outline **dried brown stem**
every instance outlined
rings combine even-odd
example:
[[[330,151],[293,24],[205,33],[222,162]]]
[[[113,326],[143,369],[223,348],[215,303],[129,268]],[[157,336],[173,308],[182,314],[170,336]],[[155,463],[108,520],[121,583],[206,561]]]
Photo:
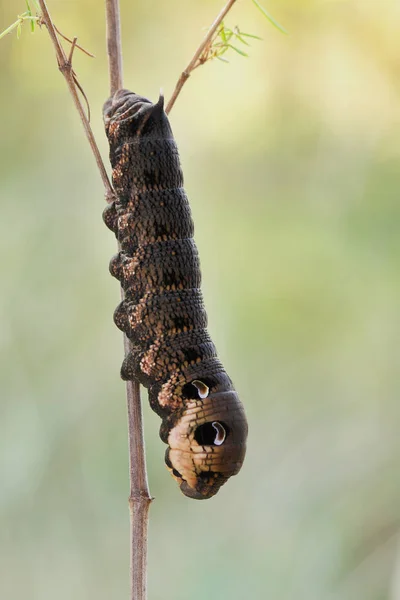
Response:
[[[72,65],[72,61],[73,55],[76,45],[77,41],[77,37],[74,37],[74,38],[71,44],[70,52],[68,58],[68,63]]]
[[[145,460],[145,452],[139,384],[129,381],[126,386],[127,392],[129,448],[130,480],[130,489],[129,504],[131,520],[131,600],[146,600],[147,572],[147,545],[148,513],[150,504],[152,499],[149,492]],[[42,13],[42,21],[46,26],[55,49],[59,68],[65,78],[74,102],[79,114],[102,177],[107,201],[112,201],[115,195],[108,176],[87,117],[77,92],[77,87],[85,95],[72,68],[71,61],[75,47],[79,47],[76,42],[76,38],[69,40],[56,29],[49,13],[45,0],[39,0]],[[107,44],[109,60],[110,82],[111,94],[122,87],[122,55],[119,10],[119,0],[106,0],[107,18]],[[72,44],[68,59],[58,38],[57,33]],[[125,355],[130,351],[130,345],[129,340],[124,336]]]
[[[130,531],[130,590],[131,600],[145,600],[147,596],[147,540],[149,507],[152,500],[150,495],[147,477],[145,457],[145,448],[139,383],[128,380],[126,387],[127,393],[130,482],[130,492],[129,501],[131,530]],[[111,95],[123,87],[122,51],[119,0],[106,0],[107,40],[107,45],[109,64],[110,91]],[[124,335],[125,356],[130,350],[130,342]],[[124,294],[121,288],[122,299]]]
[[[79,113],[88,140],[95,158],[104,186],[106,193],[106,197],[109,201],[114,195],[114,193],[103,162],[97,145],[88,119],[78,95],[76,86],[75,77],[71,64],[68,60],[59,40],[53,22],[51,18],[46,4],[46,0],[39,0],[39,4],[42,12],[42,21],[46,26],[56,52],[59,68],[66,81],[75,105]]]
[[[87,119],[90,124],[91,116],[90,105],[86,95],[76,76],[74,72],[73,73],[73,77],[76,87],[78,88],[81,93],[83,98],[84,98],[87,109]],[[106,197],[109,198],[108,194],[107,193],[107,187],[106,189]]]
[[[71,44],[73,45],[74,41],[70,39],[66,36],[56,27],[54,23],[53,22],[53,26],[56,32],[65,40]],[[92,58],[96,57],[91,53],[78,44],[75,41],[75,46],[88,56]],[[74,38],[74,40],[77,40],[77,38]]]
[[[213,40],[214,36],[218,29],[221,23],[236,1],[237,0],[229,0],[213,22],[207,34],[196,51],[192,59],[186,68],[182,73],[177,83],[171,98],[168,103],[166,109],[166,113],[169,114],[175,103],[184,85],[190,76],[192,71],[202,63],[201,59],[209,47]]]
[[[122,89],[123,85],[123,70],[122,47],[121,36],[120,15],[119,0],[106,0],[106,12],[107,34],[107,45],[109,69],[110,93],[112,96],[118,89]]]

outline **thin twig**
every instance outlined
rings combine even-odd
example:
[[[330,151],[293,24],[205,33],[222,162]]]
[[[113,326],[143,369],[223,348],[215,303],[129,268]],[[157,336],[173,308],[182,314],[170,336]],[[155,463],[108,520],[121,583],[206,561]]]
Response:
[[[149,510],[152,499],[149,492],[145,459],[145,449],[139,384],[129,380],[126,385],[127,395],[128,420],[129,454],[130,488],[129,504],[130,518],[130,600],[147,600],[147,551]],[[129,340],[124,336],[126,354],[130,349]]]
[[[119,0],[106,0],[106,12],[107,34],[107,45],[109,69],[110,93],[112,96],[118,89],[122,89],[123,85],[123,72],[122,49],[121,34],[120,17]]]
[[[130,588],[131,600],[145,600],[147,596],[147,540],[149,507],[152,500],[150,495],[147,477],[145,457],[145,448],[139,383],[128,380],[126,388],[127,392],[128,422],[130,481],[130,492],[129,501],[131,530],[130,535]],[[110,90],[111,95],[123,87],[122,52],[119,0],[106,0],[107,38],[107,46],[109,62]],[[130,350],[130,342],[124,335],[125,356]],[[121,295],[123,299],[124,295],[121,287]]]
[[[127,387],[129,451],[130,473],[130,492],[129,501],[131,525],[131,600],[146,600],[147,572],[147,538],[149,506],[152,500],[149,492],[146,469],[141,405],[139,385],[135,382],[129,381]],[[110,202],[116,197],[110,182],[87,117],[77,93],[77,86],[86,98],[73,70],[71,63],[74,47],[78,47],[74,38],[68,59],[58,39],[56,29],[49,13],[45,0],[39,0],[42,13],[42,21],[46,26],[55,49],[59,68],[65,78],[84,127],[86,134],[100,171],[105,190],[106,199]],[[107,14],[107,40],[110,74],[110,88],[112,94],[122,87],[122,58],[119,11],[119,0],[106,0]],[[130,345],[129,340],[124,336],[125,355],[130,351]]]
[[[54,30],[65,40],[71,44],[73,45],[74,41],[69,38],[62,33],[55,25],[53,22]],[[94,55],[75,42],[75,43],[75,46],[88,56],[95,59],[95,55]],[[75,41],[78,38],[74,38]]]
[[[169,114],[175,103],[183,87],[193,70],[201,64],[201,58],[204,54],[204,53],[210,45],[219,26],[236,1],[237,0],[229,0],[214,21],[205,37],[195,53],[192,59],[186,68],[182,73],[177,83],[173,94],[166,107],[166,113]]]
[[[87,97],[75,74],[72,70],[73,75],[73,79],[76,86],[79,90],[82,95],[83,99],[84,98],[87,109],[87,119],[90,124],[91,118],[91,114],[90,105]],[[108,196],[107,193],[107,187],[106,190],[106,196]]]
[[[68,58],[68,63],[72,65],[72,61],[74,50],[76,46],[77,41],[77,37],[74,37],[74,38],[71,45],[70,52]]]
[[[91,114],[90,105],[87,97],[81,85],[80,84],[74,71],[72,70],[73,79],[76,86],[79,90],[84,98],[87,109],[87,119],[90,124],[91,118]],[[71,46],[69,55],[67,60],[68,64],[72,66],[72,61],[75,48],[78,47],[77,42],[77,37],[74,37],[73,41],[71,42]],[[55,28],[58,33],[64,38],[70,41],[70,40],[61,34],[57,28]]]
[[[79,113],[85,132],[98,166],[105,190],[107,200],[111,201],[114,196],[114,192],[111,185],[88,119],[86,115],[82,104],[79,98],[76,87],[75,76],[72,69],[72,66],[68,60],[59,40],[53,22],[51,18],[46,4],[46,0],[39,0],[40,7],[42,12],[42,21],[46,26],[56,52],[59,68],[66,81],[75,105]]]

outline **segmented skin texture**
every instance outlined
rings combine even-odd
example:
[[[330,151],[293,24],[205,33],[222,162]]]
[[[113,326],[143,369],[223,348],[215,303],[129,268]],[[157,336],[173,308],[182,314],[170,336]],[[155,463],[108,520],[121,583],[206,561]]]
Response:
[[[120,90],[104,105],[104,121],[110,148],[113,182],[117,199],[104,210],[104,222],[115,234],[119,242],[120,251],[110,262],[110,273],[121,282],[125,297],[114,313],[115,324],[129,337],[131,349],[122,366],[121,375],[124,380],[136,380],[148,388],[151,407],[163,418],[159,436],[168,445],[165,461],[184,494],[197,500],[212,497],[227,479],[238,472],[244,460],[247,431],[247,423],[243,408],[231,381],[217,357],[216,349],[207,331],[207,317],[200,288],[201,277],[197,249],[193,239],[193,224],[189,204],[183,186],[183,177],[177,148],[163,105],[163,98],[156,104],[127,90]]]

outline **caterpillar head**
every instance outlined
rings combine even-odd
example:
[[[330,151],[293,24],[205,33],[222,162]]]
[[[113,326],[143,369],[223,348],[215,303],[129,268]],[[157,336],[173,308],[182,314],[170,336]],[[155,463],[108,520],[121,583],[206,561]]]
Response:
[[[169,447],[166,453],[166,463],[173,476],[179,484],[181,490],[186,496],[196,499],[206,499],[215,495],[228,478],[238,473],[242,465],[245,455],[247,432],[247,422],[242,405],[236,393],[231,391],[212,393],[202,398],[199,390],[200,399],[188,400],[182,414],[173,428],[169,431],[168,440]]]

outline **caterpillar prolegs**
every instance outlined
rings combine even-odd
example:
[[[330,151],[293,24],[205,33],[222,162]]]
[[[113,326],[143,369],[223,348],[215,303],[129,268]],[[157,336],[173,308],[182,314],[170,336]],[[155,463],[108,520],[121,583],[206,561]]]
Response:
[[[110,149],[113,183],[117,199],[104,210],[104,222],[115,233],[120,245],[120,251],[110,262],[110,273],[119,280],[124,290],[124,298],[114,313],[114,321],[130,340],[131,349],[122,366],[121,375],[124,380],[137,380],[148,388],[151,408],[162,417],[160,437],[168,446],[164,460],[185,495],[199,500],[213,496],[230,476],[237,474],[244,460],[247,431],[247,423],[243,408],[231,381],[217,357],[215,347],[206,329],[207,318],[200,289],[201,277],[197,250],[193,238],[193,224],[189,204],[183,187],[183,177],[177,148],[168,119],[163,108],[163,97],[155,105],[145,98],[126,90],[120,90],[104,105],[104,122]]]

